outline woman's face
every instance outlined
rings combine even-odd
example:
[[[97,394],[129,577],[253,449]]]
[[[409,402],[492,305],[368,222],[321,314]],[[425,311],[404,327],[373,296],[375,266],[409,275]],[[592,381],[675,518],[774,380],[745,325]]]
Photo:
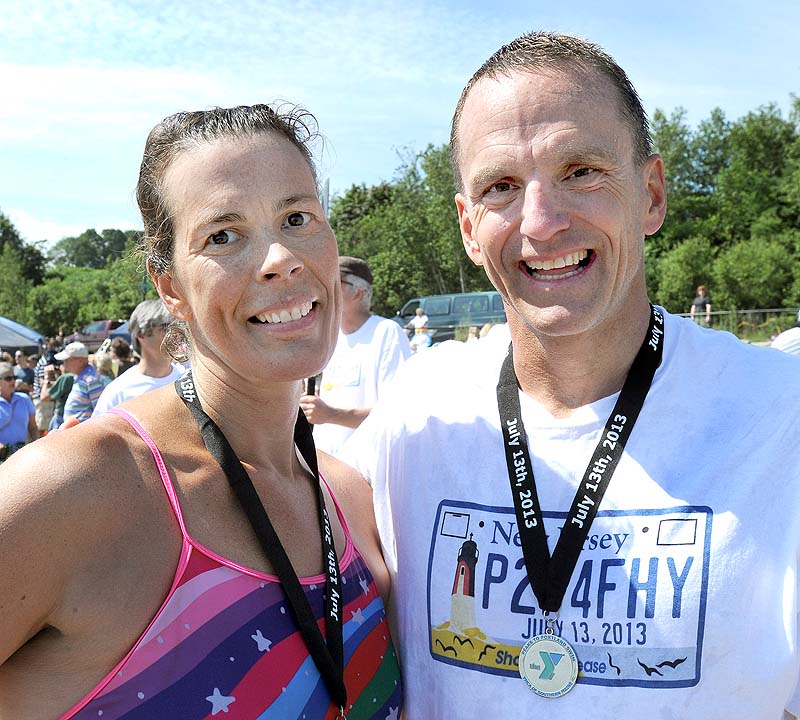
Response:
[[[175,237],[171,272],[154,278],[165,303],[174,316],[186,322],[192,335],[196,360],[251,381],[289,381],[314,375],[324,367],[335,346],[341,310],[337,244],[318,198],[314,176],[303,154],[285,139],[275,134],[261,134],[245,139],[228,138],[200,144],[179,154],[169,167],[164,178],[165,199],[173,217]]]

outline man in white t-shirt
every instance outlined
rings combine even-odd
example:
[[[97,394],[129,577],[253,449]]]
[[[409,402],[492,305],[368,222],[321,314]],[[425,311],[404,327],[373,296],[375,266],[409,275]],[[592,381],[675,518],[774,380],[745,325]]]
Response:
[[[316,447],[332,455],[337,455],[342,445],[367,416],[384,389],[411,352],[408,340],[400,326],[396,322],[370,313],[373,277],[368,264],[362,259],[344,256],[340,258],[339,264],[342,292],[342,321],[334,354],[322,374],[318,395],[304,395],[301,399],[301,406],[310,422],[314,425],[314,438]]]
[[[800,355],[800,312],[799,310],[796,325],[779,334],[771,343],[771,347],[775,348],[789,354],[796,355]]]
[[[162,349],[166,328],[174,319],[164,306],[160,299],[143,301],[135,308],[129,320],[129,326],[133,349],[141,356],[139,363],[128,369],[107,385],[100,396],[91,417],[102,414],[125,401],[175,381],[182,375],[184,368],[171,360],[168,354]]]
[[[464,247],[502,295],[509,324],[477,343],[448,342],[408,363],[341,454],[370,480],[384,556],[390,571],[408,717],[419,718],[543,717],[549,720],[650,718],[665,720],[777,720],[799,711],[800,454],[796,447],[800,384],[796,359],[771,349],[748,346],[729,333],[712,331],[650,306],[645,282],[644,242],[665,220],[666,196],[662,158],[652,153],[646,114],[624,71],[600,48],[578,37],[532,32],[499,49],[477,72],[463,91],[452,124],[451,149],[459,192],[456,201]]]

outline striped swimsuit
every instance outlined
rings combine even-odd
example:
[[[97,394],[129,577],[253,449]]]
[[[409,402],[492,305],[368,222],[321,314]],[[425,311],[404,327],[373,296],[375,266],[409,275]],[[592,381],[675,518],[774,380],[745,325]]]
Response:
[[[116,408],[112,412],[126,419],[150,448],[183,536],[182,552],[170,592],[143,635],[114,669],[82,700],[64,715],[60,720],[199,720],[217,716],[243,720],[332,719],[338,713],[292,616],[290,607],[277,577],[247,569],[210,551],[187,534],[178,500],[161,455],[149,435],[131,415]],[[343,637],[349,720],[399,718],[402,701],[399,667],[390,636],[384,607],[367,566],[353,543],[337,502],[336,509],[346,537],[346,549],[341,559],[344,612]],[[324,575],[300,579],[311,607],[324,633],[323,607]]]

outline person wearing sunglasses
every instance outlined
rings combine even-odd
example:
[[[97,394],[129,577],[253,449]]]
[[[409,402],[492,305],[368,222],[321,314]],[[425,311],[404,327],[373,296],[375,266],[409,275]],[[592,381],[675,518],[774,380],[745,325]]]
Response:
[[[35,411],[32,400],[27,394],[20,392],[15,392],[15,378],[13,366],[9,363],[3,361],[0,365],[0,463],[4,462],[9,456],[25,445],[29,437],[32,441],[39,437],[39,432],[35,420]]]

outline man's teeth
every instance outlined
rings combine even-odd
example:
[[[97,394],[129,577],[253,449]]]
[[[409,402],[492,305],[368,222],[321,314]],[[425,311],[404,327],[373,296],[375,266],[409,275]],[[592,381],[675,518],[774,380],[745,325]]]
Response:
[[[282,323],[300,319],[308,314],[312,307],[313,303],[309,301],[290,309],[285,309],[278,312],[259,314],[255,316],[261,323]]]
[[[543,260],[531,261],[525,262],[530,270],[550,270],[573,266],[578,264],[588,256],[588,250],[584,250],[551,260]]]

